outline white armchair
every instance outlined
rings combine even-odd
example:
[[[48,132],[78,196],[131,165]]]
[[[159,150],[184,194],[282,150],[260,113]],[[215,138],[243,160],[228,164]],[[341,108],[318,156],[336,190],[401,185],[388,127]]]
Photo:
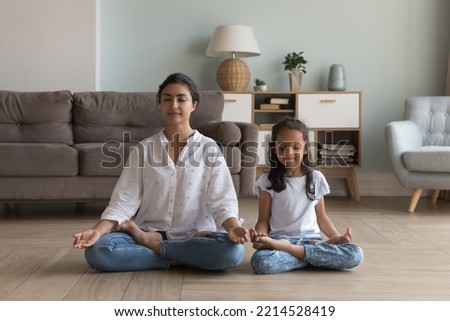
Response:
[[[424,189],[432,190],[431,199],[432,203],[436,203],[440,190],[450,190],[450,96],[434,97],[416,97],[408,98],[405,102],[404,120],[391,122],[384,128],[388,154],[395,174],[402,187],[414,189],[409,205],[408,212],[413,213]]]

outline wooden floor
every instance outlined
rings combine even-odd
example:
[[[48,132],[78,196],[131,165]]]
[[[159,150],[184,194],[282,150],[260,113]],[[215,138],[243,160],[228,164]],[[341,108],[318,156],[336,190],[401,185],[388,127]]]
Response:
[[[72,249],[72,233],[89,227],[96,222],[105,204],[25,204],[7,207],[0,205],[0,300],[189,300],[409,300],[450,300],[450,202],[439,200],[437,205],[432,206],[427,198],[420,201],[415,214],[407,214],[408,198],[376,198],[362,197],[360,203],[345,197],[327,197],[327,211],[341,232],[347,225],[353,228],[355,242],[365,250],[365,262],[361,266],[349,271],[336,271],[308,269],[273,275],[254,275],[249,264],[249,259],[253,251],[250,244],[246,244],[246,255],[242,264],[234,270],[225,272],[208,272],[182,267],[153,271],[118,273],[99,273],[88,268],[82,251]],[[245,198],[240,200],[241,214],[246,220],[246,226],[251,227],[255,222],[257,207],[257,198]]]

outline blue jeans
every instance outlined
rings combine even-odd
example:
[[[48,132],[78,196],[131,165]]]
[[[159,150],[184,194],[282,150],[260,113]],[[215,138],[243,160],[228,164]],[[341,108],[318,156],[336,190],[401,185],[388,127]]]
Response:
[[[251,258],[251,264],[254,271],[258,274],[265,274],[280,273],[303,268],[309,265],[316,267],[335,269],[350,269],[359,265],[364,261],[364,254],[362,249],[356,245],[351,243],[335,244],[327,244],[320,241],[314,244],[309,244],[310,239],[304,239],[288,239],[292,244],[303,245],[305,248],[306,256],[302,259],[297,258],[286,252],[277,250],[267,249],[261,249],[256,251]]]
[[[88,263],[93,269],[100,271],[130,271],[160,269],[168,269],[172,260],[194,267],[207,270],[222,270],[234,268],[242,261],[244,254],[244,246],[240,244],[235,244],[230,241],[226,233],[215,233],[209,237],[196,237],[185,240],[168,240],[162,241],[160,250],[161,255],[138,243],[128,234],[121,232],[111,232],[104,235],[91,247],[85,250],[85,256]]]

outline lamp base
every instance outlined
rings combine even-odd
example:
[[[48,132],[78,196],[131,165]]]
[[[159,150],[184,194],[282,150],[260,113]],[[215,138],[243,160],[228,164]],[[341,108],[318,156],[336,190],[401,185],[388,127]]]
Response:
[[[231,58],[223,61],[219,66],[216,76],[217,81],[221,89],[225,91],[244,91],[248,85],[250,81],[250,71],[247,65],[241,60],[237,58]]]

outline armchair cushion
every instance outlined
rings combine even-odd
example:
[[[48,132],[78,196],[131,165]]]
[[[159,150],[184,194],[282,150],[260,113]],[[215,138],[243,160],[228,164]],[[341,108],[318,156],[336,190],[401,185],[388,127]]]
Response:
[[[446,146],[424,146],[412,151],[407,151],[403,153],[402,157],[404,162],[407,169],[411,171],[428,172],[446,172],[450,173],[450,147]]]

